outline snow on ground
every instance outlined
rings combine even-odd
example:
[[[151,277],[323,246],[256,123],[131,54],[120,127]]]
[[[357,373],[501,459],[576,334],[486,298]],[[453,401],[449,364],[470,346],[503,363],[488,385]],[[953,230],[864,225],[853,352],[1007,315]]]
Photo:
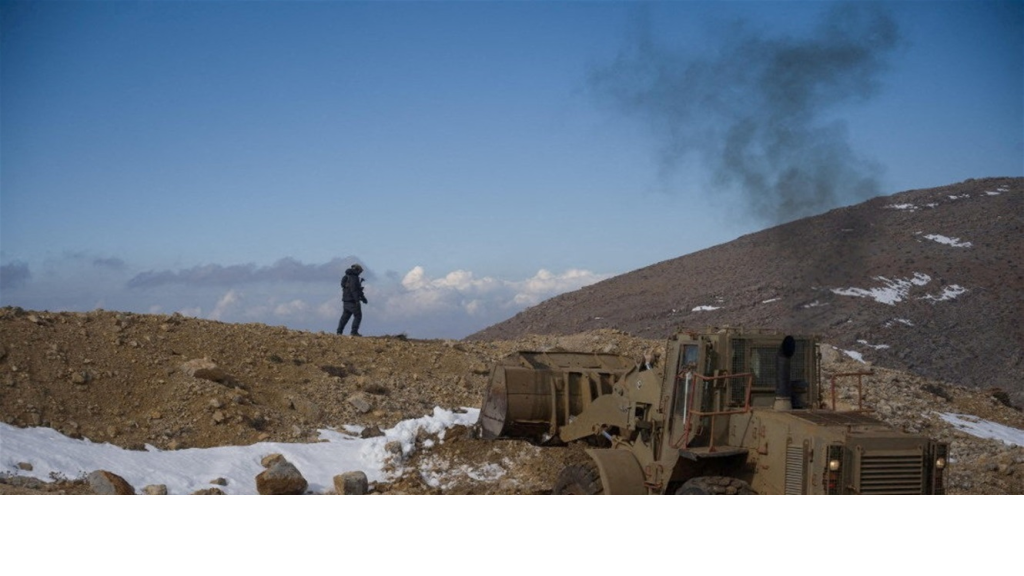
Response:
[[[912,278],[903,278],[891,279],[879,276],[873,278],[884,285],[878,287],[865,289],[856,287],[830,289],[835,295],[871,298],[877,302],[893,306],[909,298],[909,294],[914,287],[920,287],[928,285],[932,280],[929,275],[915,272]],[[922,300],[928,300],[934,303],[954,299],[967,292],[966,288],[954,284],[943,287],[942,292],[936,295],[929,293],[916,299]]]
[[[432,415],[401,422],[380,437],[364,439],[350,433],[358,433],[358,427],[349,428],[347,432],[320,430],[320,443],[282,443],[264,442],[251,445],[165,451],[150,446],[144,451],[127,450],[113,445],[69,438],[50,428],[17,428],[0,422],[0,473],[26,475],[45,480],[62,477],[74,480],[100,468],[118,474],[138,490],[153,484],[166,484],[169,494],[190,494],[198,490],[211,487],[211,479],[224,478],[228,485],[218,487],[227,494],[257,494],[255,478],[263,469],[259,461],[268,454],[280,453],[307,478],[310,492],[323,493],[333,490],[333,477],[344,472],[363,471],[370,482],[388,480],[384,469],[391,457],[384,445],[395,440],[401,443],[403,454],[408,455],[414,448],[418,431],[423,430],[442,439],[445,430],[457,424],[470,425],[477,421],[479,409],[465,409],[464,414],[435,408]],[[30,463],[33,469],[29,471],[19,470],[18,463]]]
[[[877,350],[882,349],[887,349],[891,347],[886,344],[871,344],[866,340],[861,339],[857,342],[867,347],[872,348]]]
[[[883,286],[869,289],[857,288],[840,288],[832,289],[832,292],[839,295],[871,298],[880,303],[893,305],[906,299],[912,287],[926,285],[931,281],[931,277],[922,273],[915,273],[912,278],[891,280],[885,277],[880,276],[873,278],[881,282]]]
[[[955,284],[947,286],[943,288],[943,291],[938,295],[927,294],[920,299],[929,300],[935,302],[939,302],[954,299],[967,292],[967,289]]]
[[[693,312],[706,311],[711,311],[716,310],[722,307],[707,305],[702,305],[693,308],[692,310]]]
[[[862,363],[866,363],[863,356],[860,352],[847,350],[842,350],[843,353],[849,357],[857,361]]]
[[[913,327],[914,325],[912,321],[908,319],[902,318],[893,318],[885,323],[884,326],[888,328],[898,323],[906,326]]]
[[[900,204],[890,204],[885,207],[898,210],[902,210],[915,211],[918,209],[916,205],[909,203],[904,203]]]
[[[975,417],[970,415],[946,413],[939,413],[940,417],[945,421],[961,431],[980,438],[1000,440],[1006,444],[1024,447],[1024,430],[1017,429]]]
[[[968,248],[973,246],[972,242],[961,242],[960,238],[955,237],[951,237],[935,234],[924,235],[924,238],[943,244],[955,247]]]

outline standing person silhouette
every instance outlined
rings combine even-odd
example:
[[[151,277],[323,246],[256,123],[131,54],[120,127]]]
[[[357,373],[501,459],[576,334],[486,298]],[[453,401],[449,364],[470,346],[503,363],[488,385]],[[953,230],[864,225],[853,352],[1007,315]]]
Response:
[[[362,281],[359,275],[364,270],[360,264],[353,264],[345,273],[341,281],[341,286],[343,290],[343,312],[338,325],[337,334],[343,334],[346,325],[351,317],[353,321],[350,336],[360,337],[359,328],[362,317],[361,304],[369,304],[363,292]]]

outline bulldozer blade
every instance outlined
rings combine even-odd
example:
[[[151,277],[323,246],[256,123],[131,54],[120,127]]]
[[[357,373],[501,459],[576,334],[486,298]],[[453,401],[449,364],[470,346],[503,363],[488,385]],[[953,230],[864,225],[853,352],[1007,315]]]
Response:
[[[479,421],[483,438],[526,438],[543,443],[557,436],[559,428],[589,405],[596,397],[609,393],[615,380],[634,366],[636,361],[620,355],[600,353],[550,352],[519,352],[498,363],[492,370]]]

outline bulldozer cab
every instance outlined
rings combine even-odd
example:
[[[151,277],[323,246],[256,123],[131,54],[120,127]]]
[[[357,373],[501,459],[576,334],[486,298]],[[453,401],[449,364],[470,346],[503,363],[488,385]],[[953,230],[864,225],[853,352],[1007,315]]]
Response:
[[[820,394],[817,352],[814,337],[783,335],[779,333],[724,330],[715,333],[680,333],[672,338],[666,351],[665,383],[663,405],[670,406],[669,445],[684,450],[697,447],[712,448],[725,442],[730,416],[749,412],[756,407],[781,407],[785,409],[799,409],[817,406]]]

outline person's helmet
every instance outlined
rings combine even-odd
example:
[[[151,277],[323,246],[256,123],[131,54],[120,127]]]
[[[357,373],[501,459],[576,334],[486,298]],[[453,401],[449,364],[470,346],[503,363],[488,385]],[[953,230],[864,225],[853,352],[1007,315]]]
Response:
[[[359,264],[353,264],[352,267],[357,273],[361,273],[363,271],[363,267]]]

